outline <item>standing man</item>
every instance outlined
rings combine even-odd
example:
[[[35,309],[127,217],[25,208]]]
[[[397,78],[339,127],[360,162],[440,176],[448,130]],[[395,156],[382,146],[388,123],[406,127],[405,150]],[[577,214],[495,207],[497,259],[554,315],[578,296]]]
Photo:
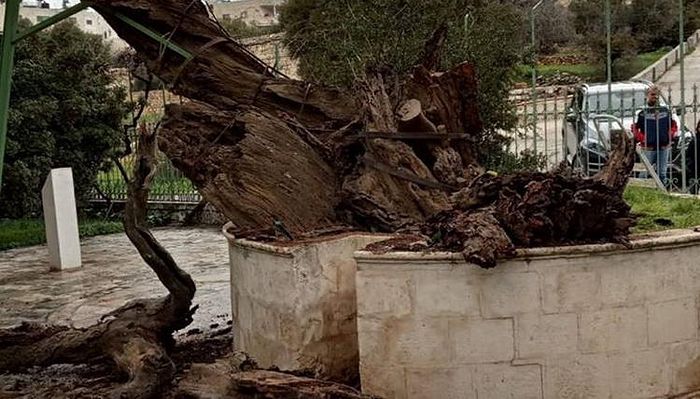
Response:
[[[633,126],[633,131],[637,142],[639,142],[646,157],[651,164],[655,166],[656,172],[662,182],[667,185],[667,170],[670,146],[678,130],[675,121],[673,120],[671,111],[668,107],[659,105],[659,99],[660,91],[657,86],[651,86],[647,91],[646,100],[647,102],[646,107],[639,111],[636,122]]]

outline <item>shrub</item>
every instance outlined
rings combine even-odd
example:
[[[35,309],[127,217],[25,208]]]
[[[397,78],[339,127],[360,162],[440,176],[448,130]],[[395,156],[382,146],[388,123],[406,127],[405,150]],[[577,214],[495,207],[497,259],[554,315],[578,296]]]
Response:
[[[51,168],[72,167],[78,201],[84,201],[94,184],[98,172],[105,169],[111,156],[115,154],[120,143],[121,125],[128,109],[123,88],[116,86],[110,74],[110,51],[101,36],[84,33],[70,22],[64,22],[47,31],[41,32],[17,43],[9,117],[7,144],[0,202],[0,217],[18,218],[35,216],[40,213],[42,184]],[[24,19],[20,24],[20,29],[28,27],[28,22]]]

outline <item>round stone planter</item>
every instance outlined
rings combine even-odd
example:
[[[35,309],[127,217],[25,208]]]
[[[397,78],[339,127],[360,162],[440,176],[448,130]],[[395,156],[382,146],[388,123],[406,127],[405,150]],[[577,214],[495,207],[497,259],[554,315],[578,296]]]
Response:
[[[287,245],[263,243],[237,239],[228,233],[228,224],[223,231],[229,242],[231,274],[231,293],[234,340],[234,349],[249,353],[263,367],[277,367],[282,370],[299,371],[310,371],[320,377],[341,381],[350,381],[358,377],[358,352],[356,318],[355,274],[356,265],[352,256],[353,252],[375,241],[382,240],[386,236],[349,234],[327,237],[317,240],[298,242]]]
[[[440,253],[392,253],[380,255],[360,251],[355,253],[357,268],[356,280],[361,380],[364,392],[388,398],[547,398],[656,398],[687,392],[700,387],[700,342],[698,334],[698,300],[700,292],[700,235],[688,229],[636,238],[628,248],[617,245],[597,245],[521,250],[518,258],[501,263],[493,271],[466,264],[460,254]]]

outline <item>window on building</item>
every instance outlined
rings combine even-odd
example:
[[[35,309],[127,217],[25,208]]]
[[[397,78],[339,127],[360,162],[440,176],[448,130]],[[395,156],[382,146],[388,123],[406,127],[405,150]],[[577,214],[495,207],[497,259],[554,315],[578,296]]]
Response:
[[[94,22],[90,19],[86,19],[86,25],[92,25],[93,23]]]
[[[107,32],[104,32],[103,35],[104,35],[104,39],[107,39],[108,35]]]

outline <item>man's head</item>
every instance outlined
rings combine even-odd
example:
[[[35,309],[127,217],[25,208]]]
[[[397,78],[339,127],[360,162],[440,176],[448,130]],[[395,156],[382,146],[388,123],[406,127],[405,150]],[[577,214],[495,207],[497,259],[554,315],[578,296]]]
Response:
[[[647,104],[650,106],[657,106],[660,93],[660,89],[656,86],[651,86],[647,91]]]

